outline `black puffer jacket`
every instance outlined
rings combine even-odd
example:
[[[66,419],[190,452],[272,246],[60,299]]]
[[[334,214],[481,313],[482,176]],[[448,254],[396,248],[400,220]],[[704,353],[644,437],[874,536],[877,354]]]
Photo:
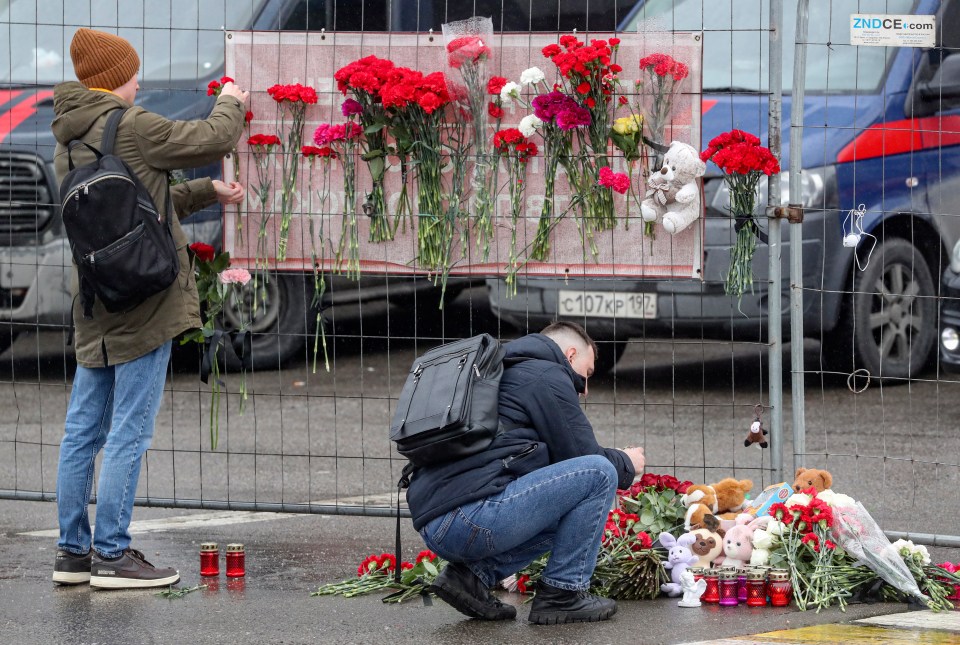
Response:
[[[620,488],[627,488],[636,475],[631,460],[620,450],[601,447],[597,442],[592,427],[579,405],[578,393],[584,390],[585,380],[574,372],[556,342],[540,334],[531,334],[506,344],[506,358],[529,358],[506,368],[500,383],[499,411],[502,422],[515,428],[498,436],[487,450],[461,460],[438,466],[418,468],[413,473],[407,495],[414,526],[418,530],[429,521],[459,506],[500,492],[514,479],[548,465],[579,456],[604,455],[617,468]]]

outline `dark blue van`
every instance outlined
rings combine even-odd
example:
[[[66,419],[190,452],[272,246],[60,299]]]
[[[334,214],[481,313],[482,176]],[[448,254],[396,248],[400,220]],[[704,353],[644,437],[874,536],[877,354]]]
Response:
[[[956,0],[836,0],[810,3],[802,161],[804,332],[823,341],[824,368],[845,372],[864,367],[875,376],[897,379],[916,376],[936,353],[938,281],[960,232],[960,54],[960,3]],[[510,298],[501,280],[489,280],[492,308],[503,320],[532,331],[557,318],[578,320],[601,342],[600,367],[609,368],[622,354],[629,338],[663,336],[761,341],[766,336],[768,248],[760,243],[753,261],[754,289],[738,301],[724,294],[723,283],[735,234],[727,209],[727,191],[718,169],[711,165],[704,180],[705,216],[705,256],[703,281],[614,280],[590,283],[534,278],[518,280],[518,296]],[[768,122],[768,45],[769,3],[762,0],[651,0],[639,3],[620,27],[626,33],[647,21],[655,29],[704,32],[702,145],[726,129],[737,128],[766,137]],[[935,14],[938,45],[932,49],[850,46],[850,14]],[[570,315],[558,297],[559,291],[579,288],[617,293],[655,294],[656,307],[640,318]],[[788,169],[796,0],[784,2],[782,168]],[[848,212],[864,206],[863,234],[855,249],[842,246]],[[782,293],[784,333],[789,333],[789,236],[784,232]],[[788,174],[780,176],[785,204]],[[767,204],[764,187],[757,208]]]

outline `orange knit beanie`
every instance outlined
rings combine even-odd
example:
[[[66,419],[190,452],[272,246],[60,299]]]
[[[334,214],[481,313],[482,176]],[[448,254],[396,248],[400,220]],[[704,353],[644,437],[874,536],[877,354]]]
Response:
[[[70,53],[76,75],[79,81],[89,88],[100,88],[112,90],[122,86],[137,74],[140,67],[140,60],[135,50],[128,41],[119,36],[104,32],[80,28],[72,39]]]

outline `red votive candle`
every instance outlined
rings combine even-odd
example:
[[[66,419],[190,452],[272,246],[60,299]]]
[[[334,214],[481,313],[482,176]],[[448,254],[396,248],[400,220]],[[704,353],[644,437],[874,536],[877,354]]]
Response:
[[[200,545],[200,576],[218,576],[220,571],[219,564],[219,548],[217,543],[207,542]]]
[[[789,605],[792,600],[792,586],[789,571],[781,569],[774,569],[769,572],[769,581],[767,586],[767,590],[771,601],[771,605],[780,607]]]
[[[700,599],[702,603],[716,604],[720,601],[719,579],[717,570],[712,568],[704,570],[703,578],[706,582],[706,587],[704,592]]]
[[[762,607],[767,605],[766,572],[759,570],[752,570],[747,573],[747,580],[746,584],[747,594],[746,602],[747,606],[756,607]]]
[[[226,545],[226,576],[234,578],[245,576],[245,557],[244,544],[234,544]]]

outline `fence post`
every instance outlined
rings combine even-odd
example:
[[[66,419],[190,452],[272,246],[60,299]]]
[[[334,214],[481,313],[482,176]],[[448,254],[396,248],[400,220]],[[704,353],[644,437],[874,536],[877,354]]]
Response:
[[[782,388],[782,316],[781,293],[782,276],[781,263],[782,248],[781,241],[781,221],[778,210],[781,204],[781,186],[779,176],[771,176],[768,181],[768,273],[770,282],[767,293],[768,331],[768,399],[770,410],[770,428],[771,464],[774,482],[783,481],[782,408],[783,403]],[[783,11],[782,0],[771,0],[769,23],[769,58],[768,145],[776,159],[781,159],[782,139],[781,135],[782,119],[782,46]]]
[[[801,192],[802,144],[805,92],[806,44],[808,29],[808,0],[798,0],[797,11],[794,66],[792,82],[789,185],[790,219],[790,300],[792,388],[792,429],[794,453],[793,466],[794,470],[805,465],[805,412],[804,363],[802,243],[803,234]]]

